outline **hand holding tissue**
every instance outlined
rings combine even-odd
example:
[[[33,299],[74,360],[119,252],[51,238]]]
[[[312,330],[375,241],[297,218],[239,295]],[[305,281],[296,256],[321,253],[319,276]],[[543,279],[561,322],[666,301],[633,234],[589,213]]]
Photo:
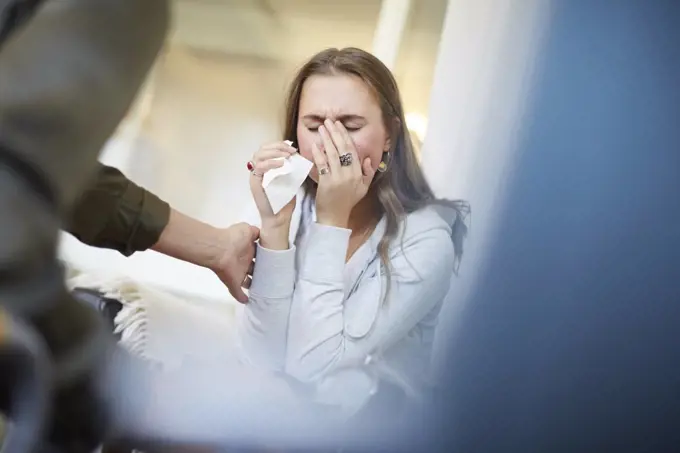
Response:
[[[287,158],[279,158],[284,160],[284,166],[267,171],[263,176],[262,181],[262,186],[271,206],[273,213],[278,214],[284,206],[290,202],[295,196],[309,174],[313,166],[312,162],[308,160],[296,153]],[[286,141],[291,146],[292,142]]]

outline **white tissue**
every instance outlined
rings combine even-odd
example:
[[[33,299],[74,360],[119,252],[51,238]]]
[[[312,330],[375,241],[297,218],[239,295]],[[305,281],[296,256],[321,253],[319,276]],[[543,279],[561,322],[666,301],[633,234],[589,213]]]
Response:
[[[262,186],[273,210],[275,215],[288,203],[293,199],[309,174],[313,166],[312,162],[304,158],[300,155],[296,153],[287,158],[281,158],[284,162],[283,166],[268,171],[263,175]]]

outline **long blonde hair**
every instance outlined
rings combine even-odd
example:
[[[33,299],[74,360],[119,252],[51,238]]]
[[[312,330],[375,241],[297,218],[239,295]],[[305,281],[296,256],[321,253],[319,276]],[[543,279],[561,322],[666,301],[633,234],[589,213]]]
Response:
[[[297,127],[301,94],[304,82],[312,75],[324,75],[347,74],[359,77],[373,90],[380,104],[384,123],[391,139],[391,149],[384,155],[389,158],[387,171],[376,173],[370,191],[376,195],[381,210],[386,220],[386,228],[377,250],[389,278],[390,272],[389,246],[398,234],[400,221],[408,214],[429,205],[435,204],[453,209],[455,216],[452,236],[457,264],[463,253],[462,243],[467,231],[465,220],[470,210],[468,203],[461,200],[450,201],[436,198],[423,173],[415,153],[409,131],[405,126],[405,118],[401,98],[397,84],[391,72],[378,58],[363,50],[356,48],[347,48],[341,49],[331,48],[322,51],[315,55],[301,67],[291,85],[287,96],[284,131],[284,139],[297,143]]]

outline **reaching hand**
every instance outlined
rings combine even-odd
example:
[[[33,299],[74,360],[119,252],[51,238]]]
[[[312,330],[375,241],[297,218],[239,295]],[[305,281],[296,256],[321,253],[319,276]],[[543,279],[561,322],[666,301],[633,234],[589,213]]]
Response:
[[[259,236],[259,228],[244,223],[239,223],[222,230],[223,240],[224,247],[212,268],[220,279],[228,288],[232,296],[241,303],[246,303],[249,297],[244,293],[243,288],[249,288],[252,276],[253,262],[255,254],[255,242]]]
[[[312,148],[315,163],[319,172],[316,198],[317,222],[340,227],[346,227],[352,209],[367,193],[375,173],[369,157],[360,162],[354,143],[342,123],[326,120],[323,126],[319,127],[325,150],[325,155],[314,143]]]

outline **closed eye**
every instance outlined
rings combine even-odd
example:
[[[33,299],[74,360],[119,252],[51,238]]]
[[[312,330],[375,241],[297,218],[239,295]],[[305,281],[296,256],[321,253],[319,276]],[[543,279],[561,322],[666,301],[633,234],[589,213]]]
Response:
[[[359,130],[363,127],[359,126],[350,126],[344,125],[345,129],[349,132],[354,132]],[[314,124],[316,125],[311,125],[305,126],[308,130],[313,132],[317,132],[320,126],[320,124]]]

